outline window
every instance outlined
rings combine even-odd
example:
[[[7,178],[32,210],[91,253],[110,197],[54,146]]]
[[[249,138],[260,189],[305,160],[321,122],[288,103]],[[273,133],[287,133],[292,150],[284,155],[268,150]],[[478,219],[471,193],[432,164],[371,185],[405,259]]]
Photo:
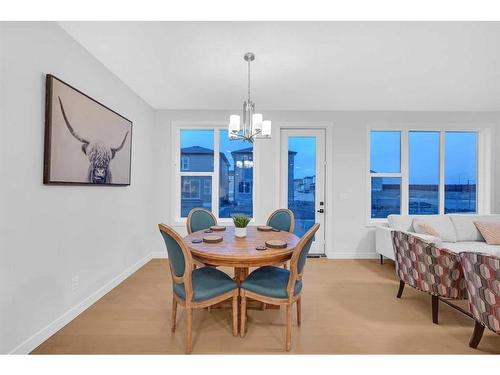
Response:
[[[180,132],[180,183],[181,187],[180,204],[181,217],[186,217],[192,208],[204,208],[210,210],[212,209],[212,201],[211,190],[212,178],[214,167],[214,130],[200,130],[182,129]]]
[[[204,195],[211,195],[211,180],[207,179],[205,180],[204,181]]]
[[[370,164],[371,186],[371,218],[385,218],[390,214],[398,214],[401,210],[401,183],[402,179],[401,168],[401,131],[372,131],[370,134]]]
[[[446,132],[445,137],[445,208],[444,206],[445,213],[475,213],[477,210],[476,200],[477,196],[477,132]]]
[[[180,189],[180,197],[176,196],[176,204],[181,218],[186,217],[192,208],[202,207],[212,211],[220,218],[229,218],[235,213],[242,213],[249,216],[253,216],[253,144],[241,141],[230,141],[226,129],[179,129],[179,165],[176,171],[179,177]],[[212,190],[212,184],[219,187]]]
[[[184,171],[188,171],[189,169],[189,156],[181,156],[181,170]]]
[[[214,130],[196,130],[182,129],[180,134],[181,160],[181,170],[188,172],[213,172],[214,168]]]
[[[251,187],[251,182],[241,181],[239,184],[239,192],[241,193],[250,194],[252,186]]]
[[[439,191],[440,169],[440,132],[415,131],[409,131],[409,146],[409,214],[439,214]]]
[[[477,175],[478,153],[478,131],[411,131],[370,131],[370,198],[371,204],[370,215],[372,219],[385,218],[390,214],[417,214],[421,215],[445,213],[477,213]],[[404,166],[401,160],[405,160]]]

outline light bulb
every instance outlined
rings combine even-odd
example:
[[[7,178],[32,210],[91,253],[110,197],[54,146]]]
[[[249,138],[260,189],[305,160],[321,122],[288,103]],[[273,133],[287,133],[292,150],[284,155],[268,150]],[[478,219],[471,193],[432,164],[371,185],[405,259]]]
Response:
[[[263,117],[262,114],[256,113],[252,115],[252,132],[254,133],[261,132],[262,128]]]
[[[262,135],[266,137],[270,137],[271,135],[271,122],[270,120],[266,120],[262,122]]]
[[[229,133],[238,133],[240,130],[240,116],[238,115],[232,115],[230,116],[229,129]]]

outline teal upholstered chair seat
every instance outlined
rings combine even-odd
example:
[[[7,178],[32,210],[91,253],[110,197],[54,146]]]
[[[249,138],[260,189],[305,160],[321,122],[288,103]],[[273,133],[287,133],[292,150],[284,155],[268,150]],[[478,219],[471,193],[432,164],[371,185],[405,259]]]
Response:
[[[273,298],[281,298],[285,299],[288,298],[287,287],[290,275],[290,271],[289,270],[272,266],[265,266],[257,269],[250,274],[241,285],[241,288],[258,294]],[[302,288],[302,280],[297,280],[294,289],[294,295],[299,294]]]
[[[288,209],[278,209],[271,214],[267,221],[267,225],[280,230],[289,232],[293,232],[294,228],[294,219],[293,212]]]
[[[192,273],[193,301],[198,302],[213,298],[237,288],[236,282],[223,272],[211,267],[203,267],[195,270]],[[185,291],[184,284],[174,284],[173,288],[176,295],[182,299],[185,299]]]
[[[190,233],[206,229],[218,224],[214,216],[210,211],[200,208],[195,208],[190,211],[188,216],[187,223],[187,227],[188,233]]]

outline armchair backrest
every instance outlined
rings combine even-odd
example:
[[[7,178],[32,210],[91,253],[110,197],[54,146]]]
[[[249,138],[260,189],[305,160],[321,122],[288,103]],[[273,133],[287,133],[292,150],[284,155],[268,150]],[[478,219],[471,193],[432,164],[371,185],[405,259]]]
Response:
[[[287,287],[288,295],[288,299],[292,298],[294,294],[294,290],[296,281],[302,279],[303,274],[308,253],[309,253],[311,245],[314,240],[314,236],[321,224],[315,223],[304,235],[300,240],[293,252],[290,263],[290,275]]]
[[[396,272],[400,280],[415,288],[428,293],[446,298],[463,299],[466,294],[463,273],[458,254],[449,250],[436,247],[435,244],[429,243],[417,237],[407,233],[399,231],[393,231],[391,233],[395,255]]]
[[[292,211],[288,209],[279,209],[271,213],[267,221],[267,225],[280,230],[285,231],[292,233],[294,232],[294,215]]]
[[[186,301],[191,301],[193,292],[192,287],[192,275],[193,263],[190,251],[189,250],[181,236],[172,228],[165,224],[159,224],[159,229],[167,248],[169,265],[170,267],[172,278],[174,284],[184,284],[184,287],[186,295]]]
[[[485,254],[469,252],[462,252],[460,255],[462,265],[468,294],[468,300],[471,311],[476,320],[500,335],[500,257]]]
[[[188,234],[195,232],[200,230],[207,229],[217,224],[217,221],[214,215],[209,211],[205,209],[201,208],[194,208],[190,210],[187,218],[187,222],[186,222]]]

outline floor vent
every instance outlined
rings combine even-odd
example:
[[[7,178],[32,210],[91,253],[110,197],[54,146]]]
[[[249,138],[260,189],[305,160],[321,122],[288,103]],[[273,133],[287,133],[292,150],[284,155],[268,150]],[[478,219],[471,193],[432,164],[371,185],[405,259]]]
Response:
[[[319,258],[326,257],[326,255],[318,254],[308,254],[308,256],[306,257],[311,258]]]

